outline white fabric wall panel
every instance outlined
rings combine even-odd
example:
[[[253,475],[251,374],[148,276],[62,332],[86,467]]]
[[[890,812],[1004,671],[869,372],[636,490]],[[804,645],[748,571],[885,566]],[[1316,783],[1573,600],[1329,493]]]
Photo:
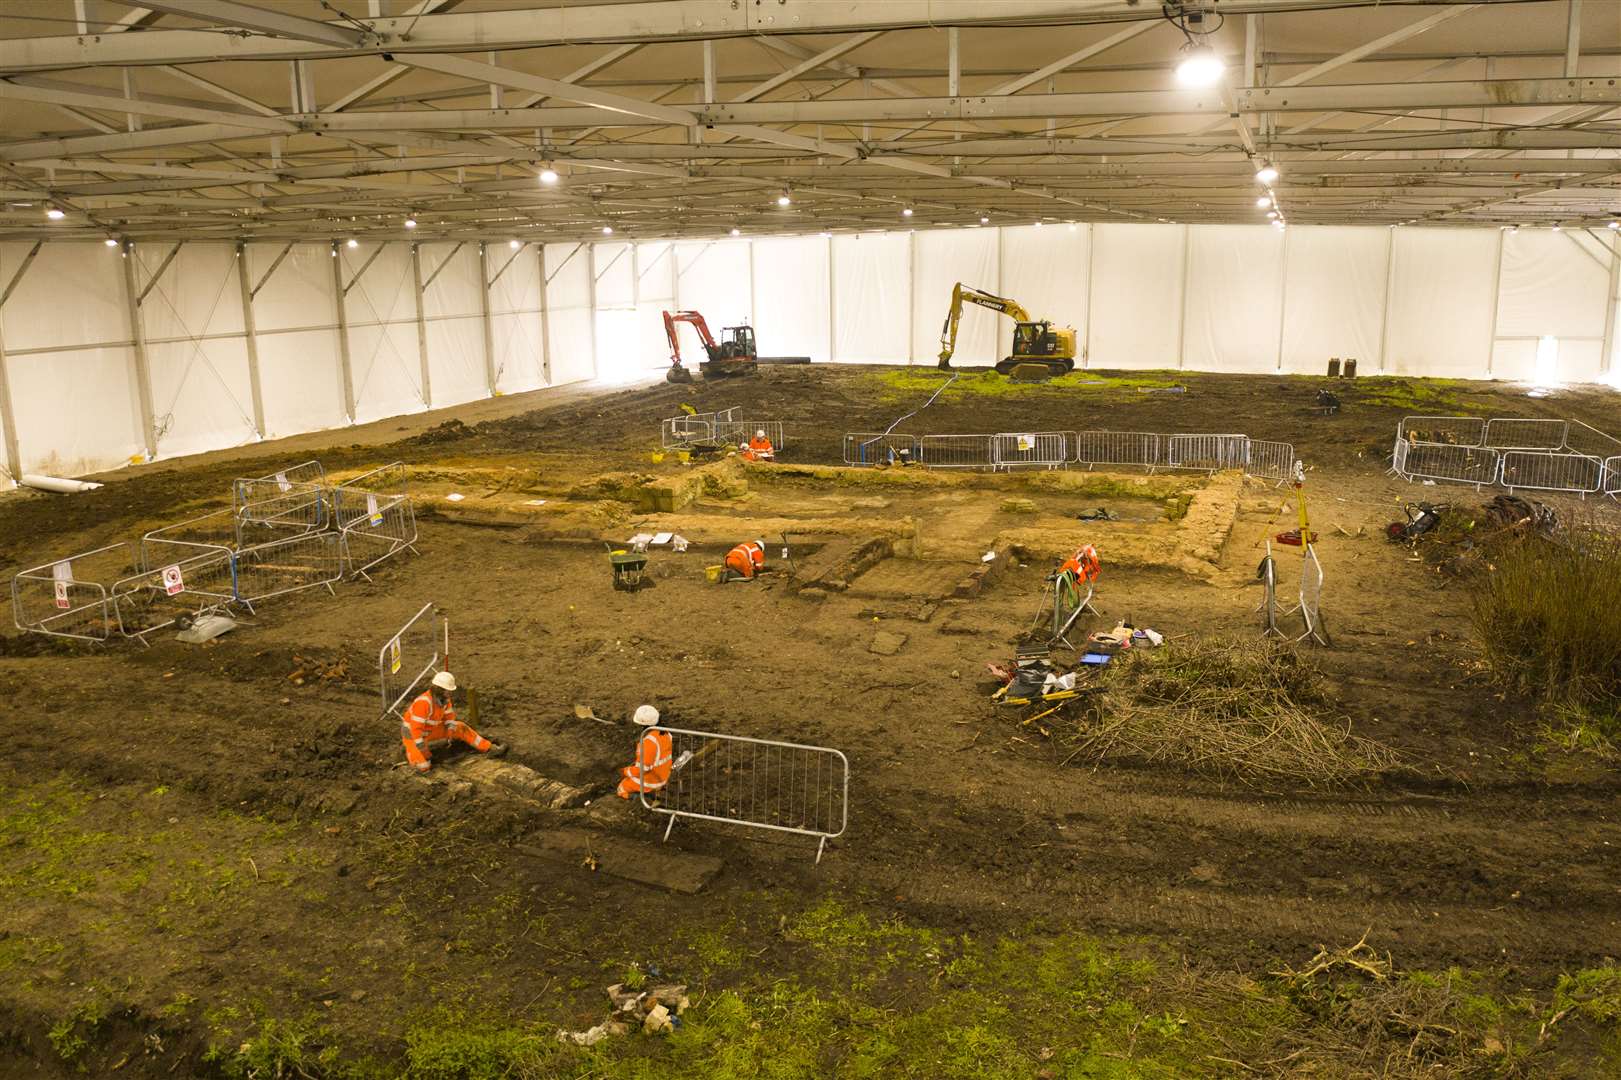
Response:
[[[253,300],[256,330],[262,334],[267,331],[332,326],[336,313],[332,275],[333,258],[328,243],[296,244],[266,280],[265,276],[285,246],[278,244],[247,244],[250,285],[259,289]]]
[[[1184,366],[1213,371],[1258,372],[1276,370],[1281,323],[1284,250],[1287,239],[1283,230],[1268,226],[1191,226],[1185,303]]]
[[[491,326],[496,387],[501,394],[523,392],[545,385],[540,308],[541,248],[536,245],[527,245],[515,253],[508,248],[495,248],[489,255],[489,274],[496,279],[490,287]]]
[[[459,245],[444,243],[420,245],[419,251],[423,283],[423,312],[430,319],[448,316],[478,316],[482,312],[479,292],[481,285],[479,244],[471,242]],[[498,251],[509,253],[503,245]],[[498,256],[492,253],[489,257],[494,261]]]
[[[1087,272],[1091,231],[1089,226],[1017,226],[1001,229],[1000,294],[1018,301],[1037,319],[1048,319],[1056,326],[1076,329],[1078,350],[1083,345],[1088,303]],[[1013,322],[1000,316],[995,355],[1000,360],[1012,351]]]
[[[596,291],[597,308],[632,308],[635,302],[632,243],[598,243],[593,245],[597,278]]]
[[[1388,328],[1388,350],[1385,370],[1389,373],[1440,377],[1478,378],[1484,376],[1492,340],[1491,314],[1495,290],[1499,236],[1498,230],[1403,228],[1393,230],[1392,297]]]
[[[817,236],[756,240],[753,245],[754,275],[758,346],[763,354],[778,356],[810,356],[814,361],[825,362],[830,358],[829,277],[830,239]]]
[[[258,333],[257,340],[261,378],[261,390],[267,437],[274,438],[340,426],[346,423],[337,329],[333,328]],[[259,305],[255,299],[256,319]]]
[[[108,347],[8,357],[8,364],[23,471],[62,476],[78,476],[128,464],[133,456],[145,452],[137,408],[130,348]],[[9,330],[12,303],[6,304]]]
[[[1092,266],[1089,367],[1138,369],[1178,367],[1182,309],[1182,288],[1185,227],[1176,225],[1148,225],[1101,224],[1094,226]]]
[[[1519,337],[1498,339],[1492,345],[1492,378],[1552,385],[1562,382],[1592,382],[1601,379],[1602,339],[1555,338],[1551,347],[1543,346],[1538,338]]]
[[[677,281],[675,296],[682,309],[700,311],[718,340],[723,327],[750,323],[752,314],[749,275],[749,245],[747,241],[716,241],[700,243],[677,243],[675,247]]]
[[[1360,374],[1376,373],[1380,363],[1389,248],[1394,230],[1347,227],[1291,227],[1287,231],[1288,250],[1284,296],[1283,369],[1288,372],[1322,374],[1329,358],[1357,358]]]
[[[544,251],[547,284],[549,341],[553,385],[592,378],[595,368],[593,353],[593,318],[590,306],[591,276],[587,251],[583,245],[564,243],[546,245]]]
[[[642,370],[658,370],[668,366],[669,348],[663,322],[663,312],[675,309],[675,258],[674,245],[666,242],[641,243],[638,254],[639,296],[634,342],[637,366]],[[692,361],[702,358],[688,357]]]
[[[419,249],[423,282],[423,306],[429,363],[429,396],[435,409],[488,396],[484,367],[484,349],[480,291],[482,287],[481,255],[477,243],[460,244],[422,244]],[[495,250],[508,251],[503,245]]]
[[[1604,330],[1610,254],[1604,246],[1576,231],[1554,233],[1550,230],[1523,229],[1502,234],[1503,249],[1496,331],[1497,337],[1601,338]]]
[[[43,244],[4,307],[5,346],[10,351],[77,345],[127,343],[131,340],[123,279],[124,263],[118,251],[98,245],[65,242]],[[33,245],[22,243],[0,243],[0,282],[10,282]]]
[[[145,333],[159,455],[166,457],[245,443],[256,438],[243,325],[234,244],[185,243],[158,278],[152,279],[170,250],[160,245],[144,245],[136,252],[138,288],[148,290],[140,308]]]
[[[516,312],[538,312],[540,304],[541,247],[530,243],[516,253],[505,247],[492,248],[488,256],[488,274],[495,279],[490,288],[489,304],[492,314],[508,314]]]
[[[999,275],[997,230],[990,229],[967,229],[914,232],[911,362],[929,364],[938,362],[942,327],[949,309],[952,288],[957,282],[996,294]],[[981,366],[994,364],[1000,357],[996,346],[1006,317],[984,308],[965,304],[953,360],[955,366]]]
[[[378,245],[363,242],[355,249],[340,248],[345,282],[353,282],[345,297],[355,395],[356,420],[362,422],[424,409],[420,357],[415,325],[416,301],[409,245],[402,243],[387,244],[357,281],[354,275],[372,256]]]
[[[908,235],[877,233],[834,236],[833,241],[834,288],[833,315],[835,330],[834,360],[867,363],[909,363],[908,346],[912,301],[908,267]]]

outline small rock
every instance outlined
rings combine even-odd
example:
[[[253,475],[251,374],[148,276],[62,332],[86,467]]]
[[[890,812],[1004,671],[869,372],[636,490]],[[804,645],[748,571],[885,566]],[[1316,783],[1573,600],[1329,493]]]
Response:
[[[874,635],[868,650],[878,655],[889,656],[897,654],[904,645],[907,639],[907,634],[884,630],[877,630]]]
[[[363,989],[358,989],[353,991],[349,995],[349,999],[353,1002],[359,1002],[365,999],[367,995],[367,991]]]

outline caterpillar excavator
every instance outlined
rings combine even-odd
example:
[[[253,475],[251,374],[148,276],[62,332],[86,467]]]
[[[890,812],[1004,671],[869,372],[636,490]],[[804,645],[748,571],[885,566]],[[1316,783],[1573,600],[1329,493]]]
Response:
[[[953,288],[950,306],[942,330],[939,368],[948,368],[956,346],[958,327],[964,303],[971,303],[1007,315],[1016,322],[1011,355],[999,361],[994,367],[1000,374],[1009,375],[1021,364],[1044,365],[1054,377],[1073,371],[1076,349],[1076,334],[1073,328],[1056,328],[1047,320],[1033,320],[1027,310],[1014,300],[995,296],[981,290],[966,286],[959,282]]]

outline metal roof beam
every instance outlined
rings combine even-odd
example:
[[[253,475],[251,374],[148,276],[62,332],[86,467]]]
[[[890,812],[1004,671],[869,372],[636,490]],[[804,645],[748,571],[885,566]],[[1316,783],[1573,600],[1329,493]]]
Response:
[[[114,0],[123,3],[181,16],[224,27],[238,27],[278,37],[349,49],[365,46],[371,35],[365,31],[304,18],[281,11],[257,7],[232,0],[141,0],[138,6],[134,0]]]

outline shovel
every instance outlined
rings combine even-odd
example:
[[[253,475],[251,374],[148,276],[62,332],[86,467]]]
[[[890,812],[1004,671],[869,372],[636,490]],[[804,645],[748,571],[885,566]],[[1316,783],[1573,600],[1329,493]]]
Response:
[[[614,721],[596,716],[590,706],[576,704],[573,708],[574,715],[578,719],[589,719],[605,725],[614,726]]]

